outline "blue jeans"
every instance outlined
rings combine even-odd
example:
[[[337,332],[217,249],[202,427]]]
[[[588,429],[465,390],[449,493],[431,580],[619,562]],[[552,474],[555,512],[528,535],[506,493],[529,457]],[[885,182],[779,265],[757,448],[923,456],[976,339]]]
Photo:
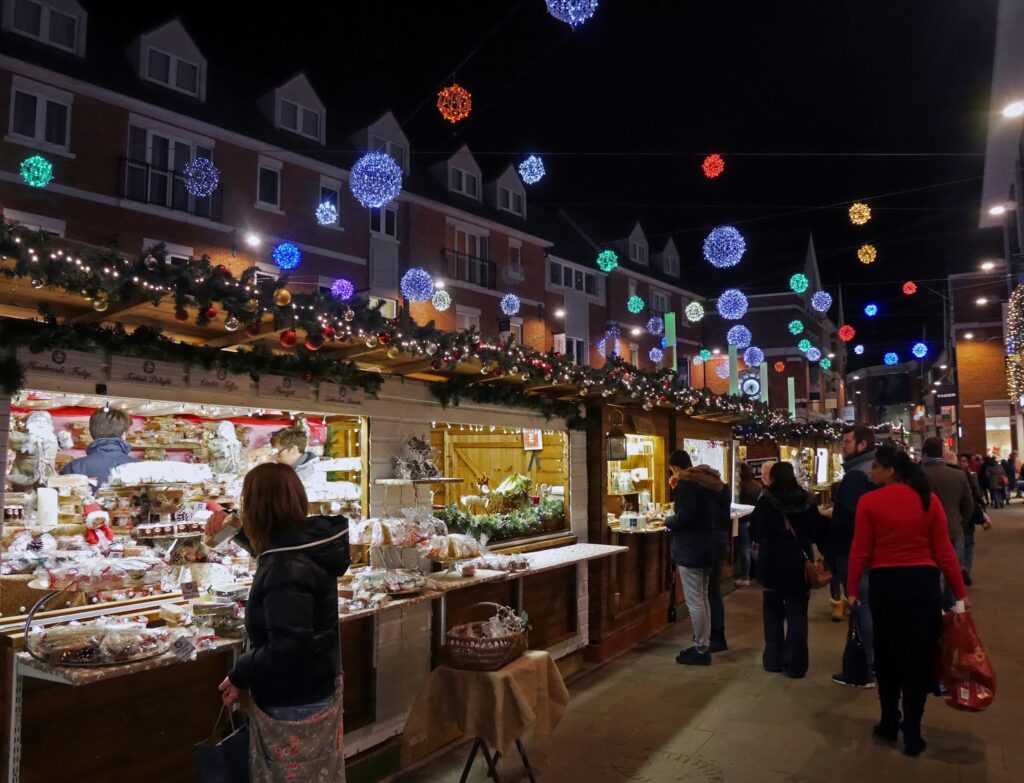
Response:
[[[956,599],[951,588],[944,576],[940,577],[944,587],[942,598],[943,610],[947,611],[955,605]],[[965,537],[961,536],[952,540],[953,547],[956,553],[958,563],[962,569],[966,560],[965,541]]]
[[[275,720],[286,721],[304,721],[309,719],[328,708],[334,699],[328,699],[326,700],[304,705],[274,707],[270,707],[264,710],[265,713]]]
[[[751,575],[751,547],[750,524],[749,517],[744,517],[739,521],[738,528],[737,554],[740,562],[741,579],[749,580]]]

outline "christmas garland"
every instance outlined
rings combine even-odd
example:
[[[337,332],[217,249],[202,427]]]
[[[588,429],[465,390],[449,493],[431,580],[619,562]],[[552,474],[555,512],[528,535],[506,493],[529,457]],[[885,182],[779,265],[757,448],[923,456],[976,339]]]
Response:
[[[817,439],[832,442],[841,441],[844,427],[849,426],[846,422],[836,420],[828,421],[822,420],[799,422],[776,416],[772,421],[738,425],[733,427],[734,435],[741,440],[748,441],[769,440],[778,443],[796,443],[806,440]]]
[[[1024,364],[1021,359],[1024,354],[1024,284],[1014,288],[1009,300],[1007,313],[1006,332],[1007,376],[1009,397],[1013,400],[1019,400],[1024,393]]]

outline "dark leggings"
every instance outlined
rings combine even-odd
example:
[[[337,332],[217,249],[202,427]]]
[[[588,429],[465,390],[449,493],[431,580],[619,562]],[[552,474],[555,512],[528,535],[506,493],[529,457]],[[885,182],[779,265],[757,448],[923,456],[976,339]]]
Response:
[[[927,696],[934,689],[937,648],[941,630],[941,595],[938,569],[934,566],[878,568],[871,570],[869,603],[874,625],[874,640],[876,675],[883,726],[894,730],[900,721],[901,697],[904,735],[912,737],[919,734]]]

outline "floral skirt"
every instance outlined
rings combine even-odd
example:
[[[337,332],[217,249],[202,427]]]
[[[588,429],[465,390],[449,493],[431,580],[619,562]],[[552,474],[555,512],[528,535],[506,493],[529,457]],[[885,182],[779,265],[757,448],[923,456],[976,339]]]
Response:
[[[250,723],[250,766],[252,783],[345,783],[345,767],[343,733],[343,690],[339,687],[328,707],[306,719],[296,721],[276,720],[253,705]]]

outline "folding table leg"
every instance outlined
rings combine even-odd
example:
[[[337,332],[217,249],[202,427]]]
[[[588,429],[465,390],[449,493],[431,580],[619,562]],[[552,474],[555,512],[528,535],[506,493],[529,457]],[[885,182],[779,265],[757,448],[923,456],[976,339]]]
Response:
[[[475,760],[476,755],[478,748],[482,745],[482,741],[478,738],[474,740],[472,748],[460,779],[460,783],[466,783],[467,778]],[[485,748],[483,753],[487,753],[486,748]]]
[[[516,746],[523,762],[526,772],[531,783],[536,783],[534,773],[529,761],[523,744],[518,737],[515,741]]]
[[[497,783],[501,783],[497,769],[497,766],[502,754],[496,750],[492,758],[490,754],[485,741],[481,740],[484,756],[488,764],[488,775]]]

